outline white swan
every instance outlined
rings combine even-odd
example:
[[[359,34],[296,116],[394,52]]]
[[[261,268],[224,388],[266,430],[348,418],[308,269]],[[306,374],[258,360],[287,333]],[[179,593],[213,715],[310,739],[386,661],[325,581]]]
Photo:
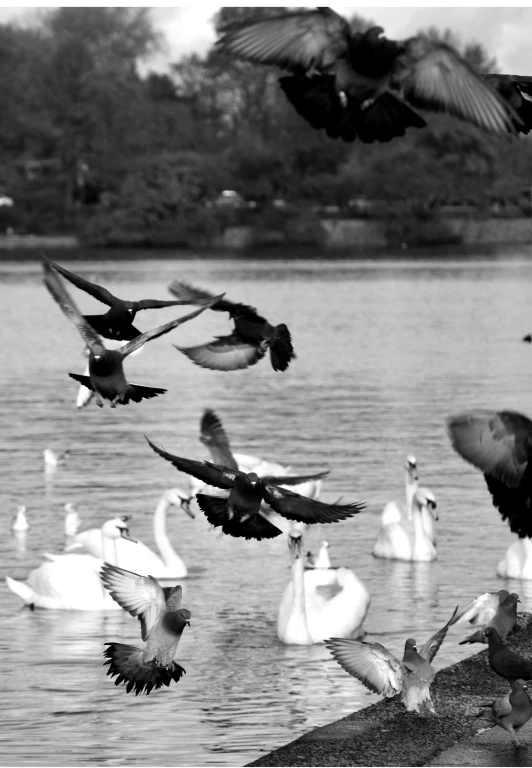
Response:
[[[519,539],[509,546],[503,558],[499,563],[497,567],[497,575],[502,578],[509,578],[525,580],[532,580],[532,540],[526,537]]]
[[[49,475],[54,473],[59,465],[64,464],[69,454],[69,449],[61,453],[56,453],[52,448],[45,448],[43,451],[45,474]]]
[[[160,553],[160,557],[142,542],[133,543],[125,539],[120,539],[115,543],[120,567],[144,575],[150,575],[157,579],[184,578],[188,573],[187,568],[181,557],[174,550],[166,533],[166,512],[172,506],[183,509],[190,517],[194,518],[194,514],[190,508],[190,498],[178,489],[174,488],[164,492],[158,503],[153,516],[153,534]],[[75,551],[77,547],[82,546],[91,554],[97,557],[102,557],[102,541],[100,529],[94,528],[74,534],[66,551]]]
[[[26,532],[29,528],[29,524],[27,520],[26,513],[27,509],[24,505],[18,505],[16,515],[14,516],[13,521],[11,528],[16,533],[21,533]]]
[[[76,535],[81,524],[80,516],[74,504],[70,503],[66,503],[64,507],[65,511],[65,519],[64,523],[65,535],[69,540]]]
[[[305,567],[308,568],[318,568],[331,569],[331,564],[328,551],[330,544],[326,541],[322,541],[318,555],[315,559],[311,552],[307,552]]]
[[[279,608],[277,630],[279,640],[286,644],[308,645],[323,642],[330,637],[359,638],[366,634],[362,625],[370,604],[370,596],[364,585],[350,568],[314,569],[304,570],[303,559],[301,555],[302,543],[302,532],[294,529],[288,536],[289,548],[292,555],[292,580],[287,586],[283,594]],[[328,575],[327,583],[323,583],[323,573]]]
[[[6,576],[6,585],[28,605],[38,608],[68,610],[115,610],[119,607],[101,583],[99,572],[103,561],[89,554],[77,554],[44,555],[48,559],[30,573],[26,582],[21,582]],[[102,546],[105,561],[117,564],[116,541],[122,537],[131,538],[124,518],[114,518],[105,522],[101,529]]]
[[[429,489],[423,488],[418,488],[413,497],[412,512],[412,521],[404,520],[398,510],[385,508],[382,517],[382,526],[372,553],[376,557],[399,560],[427,562],[437,559],[437,550],[432,540],[427,534],[424,524],[424,510],[427,515],[432,514],[437,521],[435,497]]]

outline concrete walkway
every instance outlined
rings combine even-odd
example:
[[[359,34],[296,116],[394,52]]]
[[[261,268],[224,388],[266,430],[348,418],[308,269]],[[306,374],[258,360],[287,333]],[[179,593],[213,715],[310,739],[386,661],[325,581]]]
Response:
[[[480,704],[489,703],[508,692],[509,686],[506,681],[493,673],[489,666],[486,649],[474,656],[439,671],[431,688],[432,696],[437,715],[424,717],[406,711],[402,704],[385,700],[323,727],[315,729],[293,742],[260,758],[249,765],[258,766],[420,766],[433,765],[464,766],[532,766],[532,720],[523,729],[520,736],[523,746],[516,748],[509,735],[498,726],[476,736],[481,730],[489,725],[488,721],[476,717]],[[518,631],[507,641],[508,645],[526,656],[532,656],[532,614],[520,614]]]

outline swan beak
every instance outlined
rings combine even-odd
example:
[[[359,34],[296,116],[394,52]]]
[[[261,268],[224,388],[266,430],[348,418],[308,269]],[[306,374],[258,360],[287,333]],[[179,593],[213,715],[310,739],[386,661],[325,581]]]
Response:
[[[436,508],[437,506],[435,502],[431,501],[428,502],[428,507],[431,513],[434,520],[438,522],[439,518]]]
[[[133,543],[138,543],[138,540],[131,536],[128,529],[126,528],[122,528],[124,529],[120,529],[121,537],[132,542]]]
[[[191,497],[181,499],[181,506],[184,511],[193,519],[195,519],[195,514],[191,508],[190,506],[191,502],[194,497],[190,496]]]

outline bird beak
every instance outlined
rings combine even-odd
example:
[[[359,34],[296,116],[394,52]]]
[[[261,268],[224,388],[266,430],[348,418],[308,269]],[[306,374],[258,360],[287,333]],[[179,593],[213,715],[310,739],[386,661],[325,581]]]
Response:
[[[185,623],[187,625],[190,627],[190,620],[186,620]]]
[[[191,497],[181,499],[181,506],[184,511],[193,519],[195,519],[195,514],[191,508],[190,506],[191,502],[194,497],[190,496]]]
[[[131,536],[128,529],[126,528],[122,528],[121,530],[120,528],[121,537],[132,542],[133,543],[138,543],[138,540]]]

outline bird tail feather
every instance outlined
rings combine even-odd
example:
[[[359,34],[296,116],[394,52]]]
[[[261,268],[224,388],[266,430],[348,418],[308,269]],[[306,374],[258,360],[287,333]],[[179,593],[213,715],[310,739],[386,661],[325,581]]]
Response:
[[[281,530],[260,513],[251,515],[247,520],[229,521],[224,523],[223,529],[224,533],[236,537],[242,537],[248,540],[253,539],[260,540],[274,538],[282,534]]]
[[[142,649],[137,647],[119,643],[106,643],[107,647],[104,652],[104,656],[109,660],[103,663],[110,665],[106,675],[116,676],[115,685],[125,683],[127,694],[135,689],[135,695],[144,692],[148,695],[152,689],[158,689],[164,685],[168,686],[172,680],[178,681],[186,671],[174,661],[167,667],[159,666],[155,660],[145,661],[142,657]]]
[[[413,680],[410,683],[407,677],[403,684],[402,697],[403,702],[409,711],[415,711],[421,714],[435,714],[434,708],[430,694],[429,685],[420,685],[419,681]]]
[[[197,493],[196,498],[199,506],[205,514],[209,523],[216,527],[223,526],[225,522],[226,516],[227,497],[215,497],[207,494]]]
[[[88,376],[71,373],[69,373],[69,376],[78,382],[91,391],[94,391],[92,385]]]
[[[460,644],[487,643],[487,639],[483,636],[483,629],[475,631],[476,632],[467,637],[458,644]]]
[[[385,92],[372,104],[361,112],[358,118],[358,135],[361,141],[366,142],[377,140],[381,142],[386,142],[405,134],[405,129],[411,126],[421,128],[426,126],[425,120],[419,115],[406,103],[390,92]]]
[[[166,393],[168,389],[129,384],[123,403],[126,404],[130,401],[138,403],[142,400],[156,397],[160,394]]]
[[[275,327],[275,334],[270,345],[270,357],[272,366],[275,371],[285,371],[292,359],[296,357],[294,352],[290,332],[284,323]]]

